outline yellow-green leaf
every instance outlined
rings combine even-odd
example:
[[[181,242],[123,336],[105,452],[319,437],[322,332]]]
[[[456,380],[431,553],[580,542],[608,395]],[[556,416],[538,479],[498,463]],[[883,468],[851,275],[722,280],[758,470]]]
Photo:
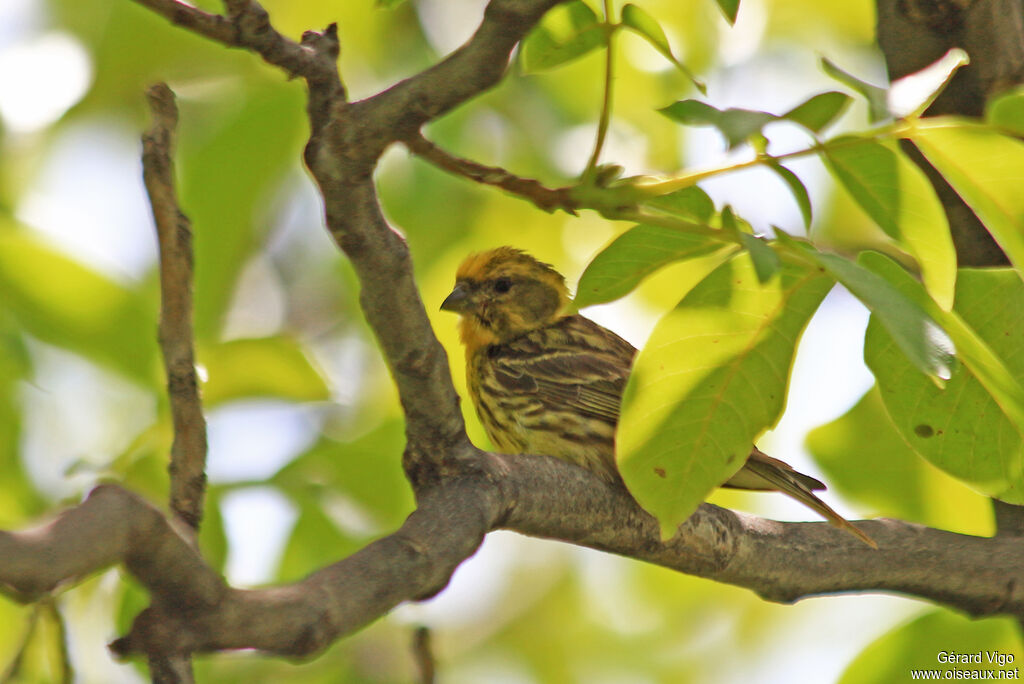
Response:
[[[871,218],[903,249],[917,260],[925,286],[934,299],[946,310],[952,307],[956,273],[956,255],[945,212],[930,183],[921,170],[896,148],[894,144],[846,137],[829,142],[823,149],[823,156],[833,174]]]
[[[146,384],[156,382],[156,311],[134,292],[64,255],[31,232],[14,228],[3,230],[0,224],[0,308],[6,309],[35,336],[47,342],[73,351]]]
[[[755,438],[777,421],[783,409],[795,347],[802,331],[834,281],[820,271],[785,265],[771,281],[760,283],[751,257],[745,251],[716,269],[660,321],[638,357],[626,390],[617,436],[617,457],[620,471],[636,500],[660,520],[663,535],[668,536],[691,514],[710,491],[729,478],[745,462]]]
[[[235,399],[253,397],[269,397],[301,401],[317,401],[328,399],[328,389],[322,376],[296,341],[285,337],[270,337],[266,338],[240,339],[202,348],[198,361],[205,367],[208,377],[203,387],[204,400],[211,405]]]
[[[947,120],[948,125],[934,124],[917,129],[912,133],[911,138],[928,160],[943,176],[971,208],[995,239],[1024,278],[1024,153],[1024,143],[1014,138],[1000,134],[986,127]]]
[[[957,346],[962,365],[941,389],[911,369],[873,316],[865,341],[865,359],[877,379],[887,411],[904,439],[922,457],[984,494],[1024,505],[1024,417],[1021,404],[1024,393],[1016,378],[1024,377],[1024,321],[1019,314],[1024,308],[1024,284],[1011,269],[963,269],[959,277],[954,311],[943,316],[943,324]],[[879,261],[876,270],[887,269],[901,291],[920,287],[908,276],[903,276]]]

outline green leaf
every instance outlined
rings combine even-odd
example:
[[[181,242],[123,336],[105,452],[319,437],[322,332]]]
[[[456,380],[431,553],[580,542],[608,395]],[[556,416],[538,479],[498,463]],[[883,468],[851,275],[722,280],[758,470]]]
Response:
[[[304,498],[294,502],[299,509],[299,514],[281,556],[276,574],[278,579],[285,582],[296,581],[358,550],[361,540],[341,530],[326,513],[320,501],[314,499]]]
[[[668,214],[701,223],[709,223],[715,211],[714,201],[701,189],[695,185],[670,193],[650,198],[644,202],[645,206],[651,207]]]
[[[815,133],[819,133],[836,120],[852,102],[852,98],[842,92],[831,91],[816,95],[782,115],[781,118],[797,123]]]
[[[221,505],[224,491],[222,487],[212,486],[207,488],[202,525],[199,531],[198,542],[205,562],[219,572],[223,572],[225,567],[228,555],[228,540]]]
[[[733,108],[722,110],[697,100],[683,100],[658,110],[662,114],[673,120],[686,125],[711,125],[718,129],[726,139],[729,149],[736,147],[752,136],[761,134],[762,127],[780,118],[764,111]]]
[[[809,245],[796,242],[779,231],[778,240],[788,244],[832,276],[864,304],[892,336],[898,347],[914,367],[937,382],[948,379],[954,362],[953,346],[946,334],[924,307],[880,275],[860,264],[835,255],[819,252]],[[872,253],[868,258],[875,257],[889,261],[886,257]]]
[[[616,238],[597,255],[586,268],[579,281],[576,292],[575,304],[579,308],[612,301],[627,294],[637,287],[642,280],[668,264],[711,254],[717,250],[721,253],[719,260],[714,260],[704,268],[712,269],[729,257],[735,248],[723,248],[720,242],[672,228],[642,224],[635,226]]]
[[[1013,264],[1024,278],[1024,145],[1021,141],[995,132],[985,127],[947,119],[924,128],[917,128],[910,137],[927,159],[966,202],[993,236]]]
[[[521,51],[521,63],[525,73],[533,73],[553,68],[573,60],[584,55],[607,42],[606,32],[598,17],[589,6],[580,0],[559,5],[548,12],[537,26],[523,41]]]
[[[730,25],[736,24],[735,23],[739,7],[739,0],[716,0],[717,3]]]
[[[677,63],[666,35],[664,31],[655,19],[643,9],[630,3],[625,5],[622,9],[622,23],[647,39],[657,49],[671,61]]]
[[[196,340],[217,340],[222,330],[223,316],[231,302],[237,280],[245,263],[261,243],[263,226],[274,224],[272,219],[261,220],[273,205],[269,200],[290,171],[297,172],[296,157],[303,144],[302,93],[296,88],[261,83],[234,96],[215,100],[217,111],[194,116],[182,116],[177,167],[181,173],[181,208],[192,220],[195,257],[195,299],[194,324]]]
[[[1024,377],[1024,321],[1019,314],[1024,306],[1024,284],[1011,269],[962,269],[958,280],[955,311],[943,315],[943,323],[955,342],[962,365],[942,390],[909,369],[901,355],[894,350],[892,340],[873,319],[869,325],[865,343],[865,359],[878,380],[883,399],[894,424],[908,444],[925,459],[984,494],[1020,504],[1024,502],[1024,391],[1015,378]],[[884,272],[906,293],[918,289],[918,297],[925,296],[916,282],[890,262],[886,264],[876,257],[873,269]]]
[[[803,183],[796,174],[786,167],[776,162],[768,162],[767,167],[776,173],[786,184],[798,205],[802,216],[805,228],[809,228],[813,218],[811,202],[807,189]]]
[[[302,500],[317,496],[322,489],[341,494],[356,503],[380,532],[395,529],[416,506],[408,482],[404,476],[401,461],[405,437],[402,420],[388,420],[352,441],[340,442],[326,437],[286,465],[270,481],[295,500]]]
[[[75,352],[148,386],[156,385],[156,312],[136,293],[65,256],[30,231],[4,227],[0,220],[0,309],[5,309],[33,335],[44,341]]]
[[[723,208],[720,214],[720,219],[723,230],[733,234],[740,234],[740,226],[737,218],[730,205],[726,204]]]
[[[660,520],[663,536],[669,537],[711,491],[742,467],[756,438],[777,421],[783,409],[794,350],[802,331],[834,282],[817,270],[807,270],[788,264],[779,269],[779,277],[761,285],[750,257],[745,251],[720,266],[683,298],[676,308],[661,319],[638,357],[627,387],[616,438],[619,469],[636,500]]]
[[[203,388],[204,399],[209,406],[239,398],[268,397],[304,401],[319,401],[328,399],[329,391],[322,376],[296,341],[285,337],[267,337],[269,338],[240,339],[206,347],[201,350],[199,361],[207,369],[208,379]]]
[[[832,490],[857,503],[859,508],[873,511],[875,515],[898,518],[962,533],[984,536],[991,534],[991,506],[987,497],[980,496],[957,480],[930,465],[913,451],[893,424],[884,406],[879,389],[876,384],[844,415],[809,432],[806,439],[806,445]]]
[[[26,520],[42,514],[48,506],[48,501],[34,486],[22,459],[23,447],[22,425],[24,405],[21,400],[22,382],[31,381],[32,365],[27,346],[14,321],[0,305],[0,470],[3,474],[2,496],[0,496],[0,527],[5,528],[23,524]]]
[[[849,87],[861,95],[867,100],[869,107],[869,120],[872,124],[890,117],[888,107],[888,94],[887,90],[861,80],[845,71],[828,59],[823,57],[821,61],[822,68],[827,75]]]
[[[1014,679],[1022,652],[1022,646],[1018,628],[1011,617],[995,617],[976,619],[942,609],[930,611],[884,634],[862,651],[847,668],[839,680],[840,684],[871,684],[909,681],[911,670],[937,671],[934,680],[947,681],[957,679],[956,674],[995,670],[996,679]],[[963,654],[981,654],[983,661],[981,665],[968,665],[939,662],[940,654],[951,652]],[[1004,663],[988,662],[988,652],[995,658],[1002,656]],[[1008,655],[1014,662],[1006,662]],[[1001,675],[1005,671],[1009,676]]]
[[[945,212],[931,184],[921,170],[892,144],[844,136],[825,145],[822,153],[829,169],[864,210],[901,248],[917,260],[925,286],[937,302],[946,310],[952,307],[956,273],[956,255]]]
[[[679,61],[673,53],[666,34],[656,19],[641,8],[630,3],[625,5],[622,10],[622,24],[631,29],[646,39],[670,62],[692,81],[702,94],[706,94],[706,86],[696,78],[683,63]]]
[[[375,6],[385,9],[393,9],[407,1],[405,0],[375,0]]]
[[[762,284],[766,283],[778,270],[780,263],[778,255],[764,239],[745,233],[740,233],[741,242],[750,254],[758,280]]]
[[[991,126],[1002,129],[1005,133],[1024,138],[1024,86],[1019,86],[989,101],[986,110],[986,120]]]

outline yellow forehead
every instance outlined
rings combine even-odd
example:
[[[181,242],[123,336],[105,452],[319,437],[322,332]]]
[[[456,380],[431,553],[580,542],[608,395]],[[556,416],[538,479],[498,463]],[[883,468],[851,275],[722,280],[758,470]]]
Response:
[[[551,267],[538,261],[526,253],[511,247],[500,247],[492,250],[472,254],[465,259],[457,271],[456,278],[460,280],[484,281],[503,276],[528,275],[534,278],[560,284],[564,282],[562,276]]]

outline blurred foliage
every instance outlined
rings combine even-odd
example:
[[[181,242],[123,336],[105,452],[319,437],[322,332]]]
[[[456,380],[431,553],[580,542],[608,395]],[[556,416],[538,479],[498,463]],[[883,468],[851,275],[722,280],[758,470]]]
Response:
[[[430,138],[455,153],[557,186],[581,182],[576,191],[608,216],[545,214],[519,199],[447,175],[398,149],[388,151],[377,172],[382,206],[410,244],[428,314],[449,353],[455,384],[464,397],[464,361],[451,316],[437,311],[461,258],[470,251],[514,242],[579,282],[577,304],[641,346],[648,332],[679,345],[674,316],[743,328],[742,302],[763,319],[739,346],[645,349],[642,365],[685,372],[714,362],[727,369],[716,398],[747,415],[734,452],[775,423],[787,399],[788,368],[802,328],[834,280],[846,286],[874,313],[868,348],[879,384],[846,413],[809,434],[808,446],[835,490],[868,513],[900,517],[965,533],[989,534],[993,525],[984,492],[1013,491],[1021,475],[1016,299],[1023,256],[1019,180],[1024,174],[1021,145],[1006,136],[1024,131],[1024,97],[1018,88],[990,102],[985,123],[906,121],[890,118],[873,36],[873,4],[791,0],[609,3],[577,0],[551,13],[523,45],[503,83],[427,127]],[[303,86],[242,51],[224,49],[183,31],[128,0],[47,0],[27,4],[20,40],[59,31],[84,48],[93,78],[84,96],[55,123],[24,132],[0,123],[0,527],[21,527],[109,477],[159,503],[166,500],[171,429],[156,341],[158,300],[154,239],[148,217],[110,213],[111,233],[91,235],[75,196],[42,193],[46,162],[75,153],[75,172],[103,173],[111,205],[141,204],[136,140],[148,123],[142,93],[153,80],[168,80],[182,108],[177,167],[182,203],[195,232],[197,344],[207,406],[246,412],[255,398],[301,406],[303,420],[269,420],[253,409],[248,423],[217,442],[200,545],[209,563],[231,575],[257,551],[266,561],[245,576],[268,582],[296,580],[397,527],[415,504],[400,467],[404,435],[398,402],[359,309],[356,279],[321,227],[321,206],[299,162],[305,137]],[[437,600],[403,608],[309,662],[294,663],[252,654],[217,654],[196,659],[199,681],[396,682],[414,678],[410,642],[416,624],[432,626],[442,680],[547,682],[900,681],[943,649],[1024,652],[1006,620],[973,622],[936,610],[885,634],[911,602],[869,609],[869,627],[851,634],[834,598],[785,607],[765,603],[747,592],[609,556],[498,533]],[[366,97],[434,63],[468,37],[480,18],[482,3],[428,0],[265,1],[276,27],[290,37],[337,22],[342,46],[340,69],[352,98]],[[0,600],[0,672],[16,664],[21,682],[58,681],[65,642],[79,682],[140,681],[145,667],[112,663],[104,648],[146,604],[146,593],[128,577],[113,570],[88,579],[39,609]],[[997,274],[957,273],[944,219],[933,193],[894,142],[912,138],[985,222],[1017,267]],[[616,73],[607,144],[588,169],[603,96],[608,41]],[[232,495],[270,493],[279,511],[274,526],[237,518]],[[935,451],[943,437],[921,435],[922,424],[989,435],[996,444]],[[112,127],[132,158],[97,139],[86,151],[71,150],[64,133]],[[771,308],[788,302],[792,275],[812,272],[817,285],[799,310]],[[707,418],[683,386],[666,381],[673,416]],[[665,514],[678,519],[727,474],[725,465],[691,487],[687,504]],[[924,334],[944,327],[965,359],[943,379],[941,336]],[[637,489],[657,501],[677,493],[654,477]],[[960,386],[985,412],[942,404]],[[471,439],[488,444],[468,402],[463,403]],[[140,247],[132,258],[104,242],[109,234]],[[641,216],[615,216],[620,198],[637,202]],[[773,187],[738,172],[756,166],[766,169]],[[868,248],[895,258],[846,259]],[[924,286],[904,289],[892,268]],[[61,209],[57,226],[38,206]],[[755,237],[776,224],[780,240]],[[928,402],[904,407],[908,392]],[[81,244],[110,257],[96,262]]]
[[[981,621],[973,621],[965,617],[944,611],[930,611],[893,630],[868,647],[853,663],[841,679],[839,684],[873,684],[877,682],[909,680],[912,669],[938,671],[935,679],[1016,679],[1019,675],[1021,644],[1018,625],[1008,618],[997,618]],[[956,656],[969,658],[960,662],[949,659]]]

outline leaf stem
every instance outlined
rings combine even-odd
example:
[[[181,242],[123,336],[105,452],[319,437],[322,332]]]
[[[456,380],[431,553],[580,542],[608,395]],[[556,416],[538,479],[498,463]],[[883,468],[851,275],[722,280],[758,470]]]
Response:
[[[605,72],[602,105],[598,125],[594,149],[583,173],[583,178],[591,177],[596,167],[605,142],[610,121],[613,93],[614,65],[614,35],[619,25],[612,23],[612,0],[604,0],[605,23],[604,23],[606,47],[605,62]]]
[[[908,123],[901,120],[877,129],[871,136],[851,137],[841,141],[816,142],[806,148],[778,155],[758,154],[755,158],[745,161],[682,174],[682,175],[648,183],[638,183],[636,186],[639,191],[650,196],[659,196],[680,190],[694,185],[698,182],[707,178],[764,164],[773,164],[792,159],[804,157],[821,152],[826,149],[837,149],[854,146],[884,138],[895,138],[902,137],[908,129]]]

